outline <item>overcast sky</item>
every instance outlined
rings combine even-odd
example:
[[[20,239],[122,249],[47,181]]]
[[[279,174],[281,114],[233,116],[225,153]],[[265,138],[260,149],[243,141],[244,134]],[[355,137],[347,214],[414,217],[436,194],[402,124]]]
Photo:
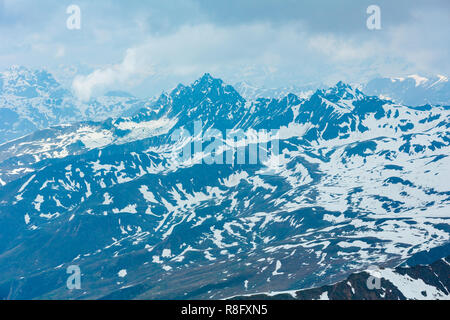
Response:
[[[207,72],[230,83],[245,80],[253,84],[278,87],[291,84],[320,83],[331,84],[340,80],[353,83],[362,82],[374,76],[402,76],[412,74],[430,75],[437,74],[450,75],[450,0],[409,1],[405,0],[386,1],[376,0],[222,0],[126,0],[67,1],[57,0],[0,0],[0,69],[4,69],[14,64],[47,69],[67,84],[83,99],[107,90],[126,90],[139,96],[150,96],[175,86],[178,82],[189,83]],[[67,8],[72,3],[81,8],[81,30],[70,30],[66,28]],[[381,30],[370,30],[366,27],[367,7],[374,4],[381,8]]]

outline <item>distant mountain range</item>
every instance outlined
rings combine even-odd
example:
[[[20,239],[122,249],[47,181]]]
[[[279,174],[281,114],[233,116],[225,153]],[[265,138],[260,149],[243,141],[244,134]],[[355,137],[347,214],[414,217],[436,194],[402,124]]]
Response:
[[[247,100],[255,100],[259,98],[275,98],[279,99],[283,98],[289,94],[294,94],[301,98],[306,98],[313,94],[315,90],[325,88],[325,86],[313,84],[298,86],[293,85],[279,88],[270,88],[252,85],[244,81],[242,81],[237,83],[233,86],[240,95]]]
[[[342,82],[304,97],[291,94],[278,98],[244,99],[233,86],[206,74],[192,84],[179,86],[130,115],[99,121],[88,121],[50,127],[0,145],[0,297],[11,299],[155,299],[192,299],[224,298],[264,292],[281,292],[321,286],[339,282],[371,265],[391,270],[417,254],[444,247],[450,242],[449,210],[450,110],[448,106],[407,106],[366,93]],[[215,137],[224,148],[207,152],[210,141],[200,141],[198,135],[189,135],[200,121],[203,134],[210,129],[246,133],[239,146],[247,155],[255,146],[254,133],[277,128],[279,136],[266,136],[268,146],[278,142],[280,152],[256,163],[237,163],[238,150],[232,150],[232,162],[207,164],[202,161],[213,155],[221,159],[230,144],[226,137]],[[57,99],[63,92],[48,75],[37,76],[46,86],[16,84],[20,89],[12,96],[25,95],[27,99]],[[82,290],[67,290],[66,267],[77,264],[82,270]],[[181,160],[178,153],[191,145],[193,162]],[[442,249],[438,258],[449,256],[448,249]],[[197,151],[199,141],[205,148]]]
[[[397,103],[410,106],[433,105],[450,105],[450,84],[447,77],[443,75],[438,75],[428,78],[417,75],[412,75],[404,77],[390,78],[382,77],[372,79],[366,83],[355,85],[366,94],[392,100]],[[234,84],[235,89],[247,100],[255,100],[259,98],[281,98],[291,93],[303,98],[308,98],[318,88],[323,89],[327,87],[324,85],[315,84],[270,88],[255,86],[244,81]]]
[[[391,99],[398,103],[412,106],[416,106],[428,104],[435,105],[450,105],[450,84],[447,76],[439,75],[428,78],[417,75],[411,75],[407,77],[391,78],[377,78],[370,81],[366,84],[362,86],[362,90],[366,93],[372,95],[380,96]]]
[[[118,117],[127,111],[131,110],[135,111],[149,104],[149,100],[141,100],[123,92],[111,92],[103,96],[84,103],[75,98],[72,93],[55,80],[51,74],[43,70],[31,70],[21,66],[14,66],[0,74],[0,111],[2,115],[0,119],[0,143],[20,137],[37,130],[47,128],[51,126],[78,122],[85,120],[91,120],[95,121],[104,120],[110,117]]]
[[[13,66],[0,74],[0,111],[2,115],[0,119],[0,144],[26,135],[35,131],[53,126],[76,123],[82,121],[102,121],[108,118],[117,118],[121,116],[131,116],[142,108],[148,108],[157,98],[141,99],[134,97],[129,93],[118,90],[108,92],[87,102],[80,101],[68,89],[64,87],[48,72],[44,70],[32,70],[22,66]],[[415,75],[403,78],[377,78],[359,86],[362,91],[369,95],[373,95],[392,100],[398,103],[413,106],[418,106],[427,104],[436,105],[450,105],[450,87],[447,77],[440,75],[429,79]],[[244,99],[251,101],[260,98],[269,98],[281,99],[290,94],[294,94],[302,99],[308,98],[318,89],[323,89],[327,86],[314,84],[298,85],[292,85],[284,87],[270,88],[252,85],[242,80],[233,86]]]

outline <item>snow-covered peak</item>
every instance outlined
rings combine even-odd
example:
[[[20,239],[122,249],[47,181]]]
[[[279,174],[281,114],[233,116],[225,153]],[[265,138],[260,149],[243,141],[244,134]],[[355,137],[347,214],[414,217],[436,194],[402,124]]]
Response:
[[[225,88],[226,84],[219,78],[217,78],[213,77],[210,73],[205,73],[202,77],[195,81],[190,87],[193,92],[208,93],[212,91],[213,89],[216,90],[223,90],[219,88]]]
[[[202,77],[198,79],[193,83],[192,87],[200,86],[205,85],[210,85],[214,83],[222,83],[222,80],[217,78],[212,77],[210,73],[204,73]]]
[[[438,74],[429,78],[416,74],[412,74],[405,77],[392,77],[388,79],[393,83],[400,83],[404,82],[408,80],[413,80],[414,82],[415,87],[431,87],[439,83],[449,82],[448,81],[448,77],[440,74]]]
[[[171,91],[170,96],[179,100],[190,99],[192,103],[204,101],[202,100],[206,99],[220,100],[223,99],[242,100],[242,98],[236,90],[231,86],[225,83],[222,79],[213,77],[210,73],[205,73],[203,76],[195,81],[190,85],[186,86],[180,83],[176,88]]]
[[[25,98],[34,98],[40,96],[50,96],[53,94],[62,94],[63,92],[68,93],[68,90],[63,90],[61,84],[57,82],[55,78],[48,72],[44,70],[32,70],[22,66],[13,66],[0,74],[3,84],[3,94],[7,94]]]
[[[363,86],[363,90],[366,94],[389,97],[397,103],[415,106],[430,104],[434,105],[437,104],[442,105],[450,103],[450,94],[448,78],[447,76],[440,74],[433,76],[423,77],[425,76],[414,74],[405,77],[375,78],[371,80]]]
[[[437,74],[437,78],[439,78],[435,81],[429,86],[430,88],[435,86],[436,85],[443,83],[447,83],[448,81],[448,77],[443,75]]]
[[[326,90],[318,90],[318,94],[323,97],[330,101],[335,102],[346,100],[357,100],[363,98],[364,94],[358,89],[353,87],[349,84],[339,81],[335,86],[331,87]]]
[[[430,80],[427,78],[423,77],[416,74],[412,74],[414,75],[409,75],[408,78],[410,78],[414,80],[415,82],[416,87],[417,87],[428,82]]]

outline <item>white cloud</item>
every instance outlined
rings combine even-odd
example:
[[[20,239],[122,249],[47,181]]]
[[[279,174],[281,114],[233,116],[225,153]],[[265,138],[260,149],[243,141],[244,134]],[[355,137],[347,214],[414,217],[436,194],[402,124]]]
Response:
[[[250,73],[254,70],[264,70],[264,76],[275,73],[284,64],[291,62],[294,57],[299,57],[305,54],[305,48],[300,44],[305,41],[304,35],[296,30],[297,26],[290,26],[280,29],[264,24],[257,24],[227,27],[220,27],[209,24],[199,25],[182,27],[176,32],[162,36],[151,36],[141,45],[127,50],[124,60],[118,64],[98,69],[86,76],[77,76],[73,82],[73,91],[81,99],[85,100],[90,98],[96,89],[102,89],[128,83],[126,82],[133,80],[137,81],[147,75],[170,76],[175,76],[179,78],[197,76],[205,72],[209,72],[220,75]]]
[[[59,45],[56,49],[55,57],[58,58],[64,57],[65,55],[65,47],[63,45]]]
[[[81,76],[73,83],[73,91],[85,100],[107,88],[128,90],[140,96],[157,93],[179,82],[187,83],[205,72],[209,72],[229,82],[246,80],[257,85],[280,86],[310,82],[324,82],[328,84],[337,80],[360,82],[375,75],[402,76],[417,74],[438,73],[448,75],[450,71],[448,34],[448,1],[442,0],[427,4],[413,3],[407,0],[397,1],[379,0],[382,11],[382,30],[372,31],[366,29],[366,4],[348,0],[338,2],[329,0],[324,3],[292,1],[282,6],[275,0],[262,1],[254,0],[218,2],[191,0],[176,1],[177,5],[161,1],[114,2],[107,5],[103,2],[80,0],[84,20],[82,29],[76,32],[67,30],[65,9],[68,3],[43,0],[38,2],[29,0],[0,0],[0,69],[18,64],[55,71],[59,64],[82,66],[83,72],[97,68],[92,74]],[[134,67],[127,67],[128,48],[136,53]]]
[[[98,69],[86,76],[79,75],[75,77],[72,86],[74,92],[77,97],[82,100],[89,100],[96,89],[104,89],[114,85],[123,84],[130,82],[135,82],[140,78],[153,74],[152,67],[139,50],[135,49],[128,49],[124,59],[121,63]]]
[[[330,83],[337,80],[352,81],[361,80],[361,76],[373,76],[390,72],[399,72],[409,67],[409,73],[415,73],[414,68],[433,68],[437,56],[442,54],[442,49],[435,53],[432,47],[423,47],[421,42],[411,38],[407,33],[415,30],[401,25],[394,28],[387,27],[380,31],[369,31],[365,33],[345,36],[329,33],[313,33],[300,22],[279,25],[255,22],[256,23],[223,26],[211,24],[185,25],[171,33],[160,35],[151,35],[140,45],[127,50],[124,60],[118,64],[96,70],[89,75],[76,77],[73,83],[74,92],[82,99],[89,99],[96,89],[103,89],[120,85],[128,85],[132,80],[136,83],[150,75],[161,77],[175,77],[180,81],[191,80],[205,72],[209,72],[230,82],[240,80],[244,77],[253,81],[260,79],[265,80],[273,78],[280,82],[318,80]],[[430,17],[422,17],[420,21],[427,21]]]

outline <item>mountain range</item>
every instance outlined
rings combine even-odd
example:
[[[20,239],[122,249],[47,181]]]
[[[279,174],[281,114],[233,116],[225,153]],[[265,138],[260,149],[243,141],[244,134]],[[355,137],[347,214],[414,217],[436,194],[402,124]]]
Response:
[[[403,77],[376,77],[364,83],[354,84],[353,86],[360,89],[366,94],[388,99],[400,104],[411,106],[419,106],[428,104],[433,105],[450,105],[450,84],[447,77],[443,75],[438,75],[427,77],[414,74]],[[318,88],[323,89],[327,87],[323,84],[317,83],[313,83],[302,85],[291,85],[283,87],[277,87],[271,88],[253,85],[245,81],[241,81],[234,85],[235,89],[239,92],[241,96],[248,100],[255,100],[259,98],[282,98],[290,93],[296,94],[298,97],[307,98]]]
[[[14,66],[3,72],[0,72],[0,111],[2,115],[0,119],[0,143],[2,143],[51,126],[78,122],[85,120],[98,121],[118,117],[128,111],[135,111],[149,104],[151,100],[138,99],[127,93],[118,91],[111,91],[102,96],[83,102],[76,98],[69,90],[65,88],[48,72],[44,70],[31,70],[22,66]]]
[[[262,86],[256,86],[249,83],[245,81],[237,82],[233,86],[240,95],[247,100],[256,100],[259,98],[274,98],[279,99],[284,97],[291,93],[296,95],[302,98],[307,98],[314,93],[315,90],[319,88],[323,89],[326,86],[314,84],[298,85],[293,85],[282,87],[278,87],[270,88]]]
[[[82,101],[55,79],[52,74],[44,70],[34,70],[21,66],[13,66],[0,73],[0,110],[2,114],[0,121],[0,144],[52,126],[76,123],[82,121],[102,121],[108,118],[115,118],[132,115],[141,109],[149,107],[157,98],[137,98],[127,92],[116,90],[107,92],[102,96],[98,96],[87,101]],[[366,83],[355,86],[369,95],[373,95],[411,106],[418,106],[427,104],[436,105],[450,105],[449,86],[448,77],[441,75],[428,78],[416,75],[411,75],[406,77],[390,78],[375,78]],[[272,88],[253,85],[245,81],[240,81],[234,85],[235,90],[246,100],[253,101],[260,98],[267,99],[273,98],[281,99],[291,93],[302,99],[307,99],[314,93],[317,88],[326,89],[326,85],[313,83]]]
[[[136,102],[136,111],[127,116],[57,125],[36,131],[0,145],[0,297],[10,299],[199,299],[220,298],[265,292],[281,292],[321,286],[341,281],[371,265],[391,269],[416,256],[432,250],[441,258],[448,256],[448,245],[450,238],[449,215],[450,107],[445,105],[406,106],[385,98],[371,95],[342,82],[302,97],[291,93],[279,98],[244,99],[233,86],[206,74],[190,85],[182,85],[152,101]],[[277,129],[280,135],[268,138],[268,143],[278,142],[280,152],[257,164],[182,162],[177,154],[186,146],[198,142],[198,135],[174,137],[175,132],[192,132],[196,122],[201,122],[203,133],[209,129],[243,131],[247,135],[240,144],[248,153],[255,143],[250,137],[257,131]],[[56,99],[67,94],[45,74],[36,86],[30,79],[13,93],[4,82],[2,95],[35,99]],[[68,290],[66,268],[72,265],[78,265],[82,272],[82,290]],[[211,155],[194,149],[193,158],[202,160]],[[52,98],[41,93],[41,84],[44,80]],[[226,146],[227,138],[217,138]],[[217,158],[225,155],[216,150]]]
[[[416,106],[428,104],[435,105],[450,105],[450,84],[447,76],[441,75],[432,76],[427,78],[419,75],[410,75],[406,77],[386,78],[387,77],[376,78],[371,80],[362,86],[362,90],[368,94],[372,95],[381,96],[393,100],[398,103],[412,106]]]

